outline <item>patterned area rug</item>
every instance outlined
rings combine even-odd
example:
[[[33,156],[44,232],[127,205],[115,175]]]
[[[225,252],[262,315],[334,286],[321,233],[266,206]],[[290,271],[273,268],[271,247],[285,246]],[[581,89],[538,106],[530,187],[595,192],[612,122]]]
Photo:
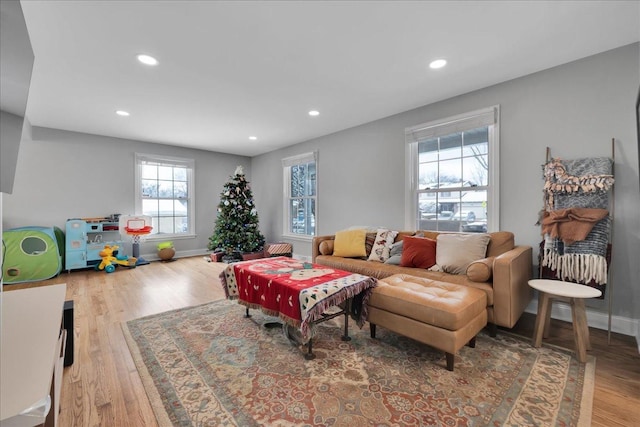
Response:
[[[579,364],[569,351],[549,347],[533,348],[529,341],[500,332],[496,339],[480,333],[475,348],[464,347],[456,356],[455,372],[446,371],[445,354],[379,327],[376,340],[370,338],[368,328],[350,328],[351,341],[343,343],[341,323],[327,322],[316,327],[313,351],[317,357],[308,361],[302,357],[307,348],[291,345],[280,328],[269,329],[262,326],[273,319],[256,310],[251,310],[252,318],[243,318],[245,309],[234,302],[224,300],[150,316],[122,324],[125,336],[160,426],[503,426],[577,426],[590,424],[595,360],[591,355],[587,364]]]

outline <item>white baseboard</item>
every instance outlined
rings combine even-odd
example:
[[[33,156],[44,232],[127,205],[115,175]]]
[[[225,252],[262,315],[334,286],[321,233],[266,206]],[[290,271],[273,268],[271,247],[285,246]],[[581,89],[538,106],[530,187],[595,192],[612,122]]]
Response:
[[[635,337],[640,350],[640,327],[639,320],[620,316],[612,315],[611,320],[611,331],[614,332]],[[608,324],[609,320],[608,313],[603,312],[591,309],[586,307],[588,325],[593,328],[605,330],[609,329]],[[568,304],[560,301],[554,301],[552,305],[551,317],[563,321],[572,322],[571,309]],[[537,315],[538,300],[533,300],[524,311]]]
[[[200,250],[180,251],[176,251],[174,258],[181,258],[197,256],[209,256],[211,253],[211,251],[206,249],[198,249]],[[141,257],[148,261],[156,261],[160,260],[156,253],[150,253],[148,254],[142,254]],[[292,257],[295,259],[307,262],[311,262],[311,257],[297,254],[293,254]]]
[[[174,258],[183,258],[197,256],[208,256],[212,252],[205,249],[200,249],[198,250],[180,251],[176,251]],[[149,254],[142,254],[141,257],[148,261],[159,261],[160,259],[156,253],[151,253]]]

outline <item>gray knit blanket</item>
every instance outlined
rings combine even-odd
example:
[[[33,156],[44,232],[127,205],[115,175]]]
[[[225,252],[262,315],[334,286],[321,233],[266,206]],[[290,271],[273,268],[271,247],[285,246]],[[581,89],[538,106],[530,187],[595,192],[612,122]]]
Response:
[[[576,207],[609,209],[609,190],[614,182],[612,174],[613,163],[611,158],[600,157],[570,160],[553,159],[544,166],[545,188],[545,209],[553,210]]]

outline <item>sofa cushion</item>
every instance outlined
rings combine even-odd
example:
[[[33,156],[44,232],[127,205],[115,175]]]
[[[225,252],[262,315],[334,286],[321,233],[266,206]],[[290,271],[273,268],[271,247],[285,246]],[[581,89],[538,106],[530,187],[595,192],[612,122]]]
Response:
[[[446,233],[437,235],[436,262],[437,265],[442,271],[453,274],[465,274],[467,268],[471,262],[485,258],[487,250],[487,246],[491,238],[488,234],[475,234]]]
[[[401,231],[397,234],[395,242],[401,242],[405,237],[410,236],[415,236],[416,234],[416,232],[410,231]]]
[[[398,256],[402,254],[402,251],[404,242],[401,240],[402,241],[397,241],[391,245],[390,250],[390,254],[389,252],[390,257],[393,256]]]
[[[427,269],[433,266],[436,262],[436,241],[428,238],[408,236],[404,238],[400,265],[404,267],[410,267]]]
[[[513,249],[515,247],[514,236],[513,232],[502,231],[497,232],[493,232],[489,234],[491,238],[487,248],[487,257],[495,257]]]
[[[493,270],[493,264],[495,257],[487,257],[473,262],[467,267],[466,274],[469,280],[476,282],[486,282],[490,280],[492,276]]]
[[[399,266],[401,262],[401,255],[392,255],[394,256],[390,256],[385,262],[385,264],[396,265],[398,265]]]
[[[442,233],[437,231],[427,230],[419,230],[416,234],[433,240],[437,240],[437,237]]]
[[[368,260],[376,262],[385,262],[389,258],[390,254],[390,248],[394,241],[398,233],[397,231],[393,231],[386,229],[378,229]]]
[[[319,245],[319,250],[320,254],[325,255],[331,255],[333,254],[334,246],[334,240],[323,240]]]
[[[401,261],[401,257],[403,246],[403,240],[394,242],[390,249],[389,258],[384,262],[387,264],[400,265]]]
[[[372,251],[372,249],[374,245],[377,233],[378,232],[373,232],[367,231],[365,239],[365,251],[366,253],[365,258],[368,258]]]
[[[340,231],[335,234],[334,248],[333,255],[341,257],[366,257],[366,251],[365,243],[366,237],[366,229],[359,229],[357,230],[350,230]]]
[[[397,237],[395,243],[393,243],[390,249],[389,258],[384,263],[395,265],[401,265],[401,258],[403,247],[403,240],[405,236],[412,236],[406,232],[399,232]],[[415,233],[415,237],[424,237],[422,232]]]

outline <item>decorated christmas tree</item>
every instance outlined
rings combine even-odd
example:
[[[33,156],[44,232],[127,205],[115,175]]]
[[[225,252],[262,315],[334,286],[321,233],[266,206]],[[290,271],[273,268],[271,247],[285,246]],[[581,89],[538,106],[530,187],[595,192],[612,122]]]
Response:
[[[258,226],[259,221],[250,186],[245,177],[242,166],[238,166],[234,174],[228,182],[224,184],[220,202],[218,206],[218,214],[213,235],[209,239],[209,249],[224,252],[227,260],[242,259],[241,254],[262,251],[265,241],[264,237],[260,232]]]

